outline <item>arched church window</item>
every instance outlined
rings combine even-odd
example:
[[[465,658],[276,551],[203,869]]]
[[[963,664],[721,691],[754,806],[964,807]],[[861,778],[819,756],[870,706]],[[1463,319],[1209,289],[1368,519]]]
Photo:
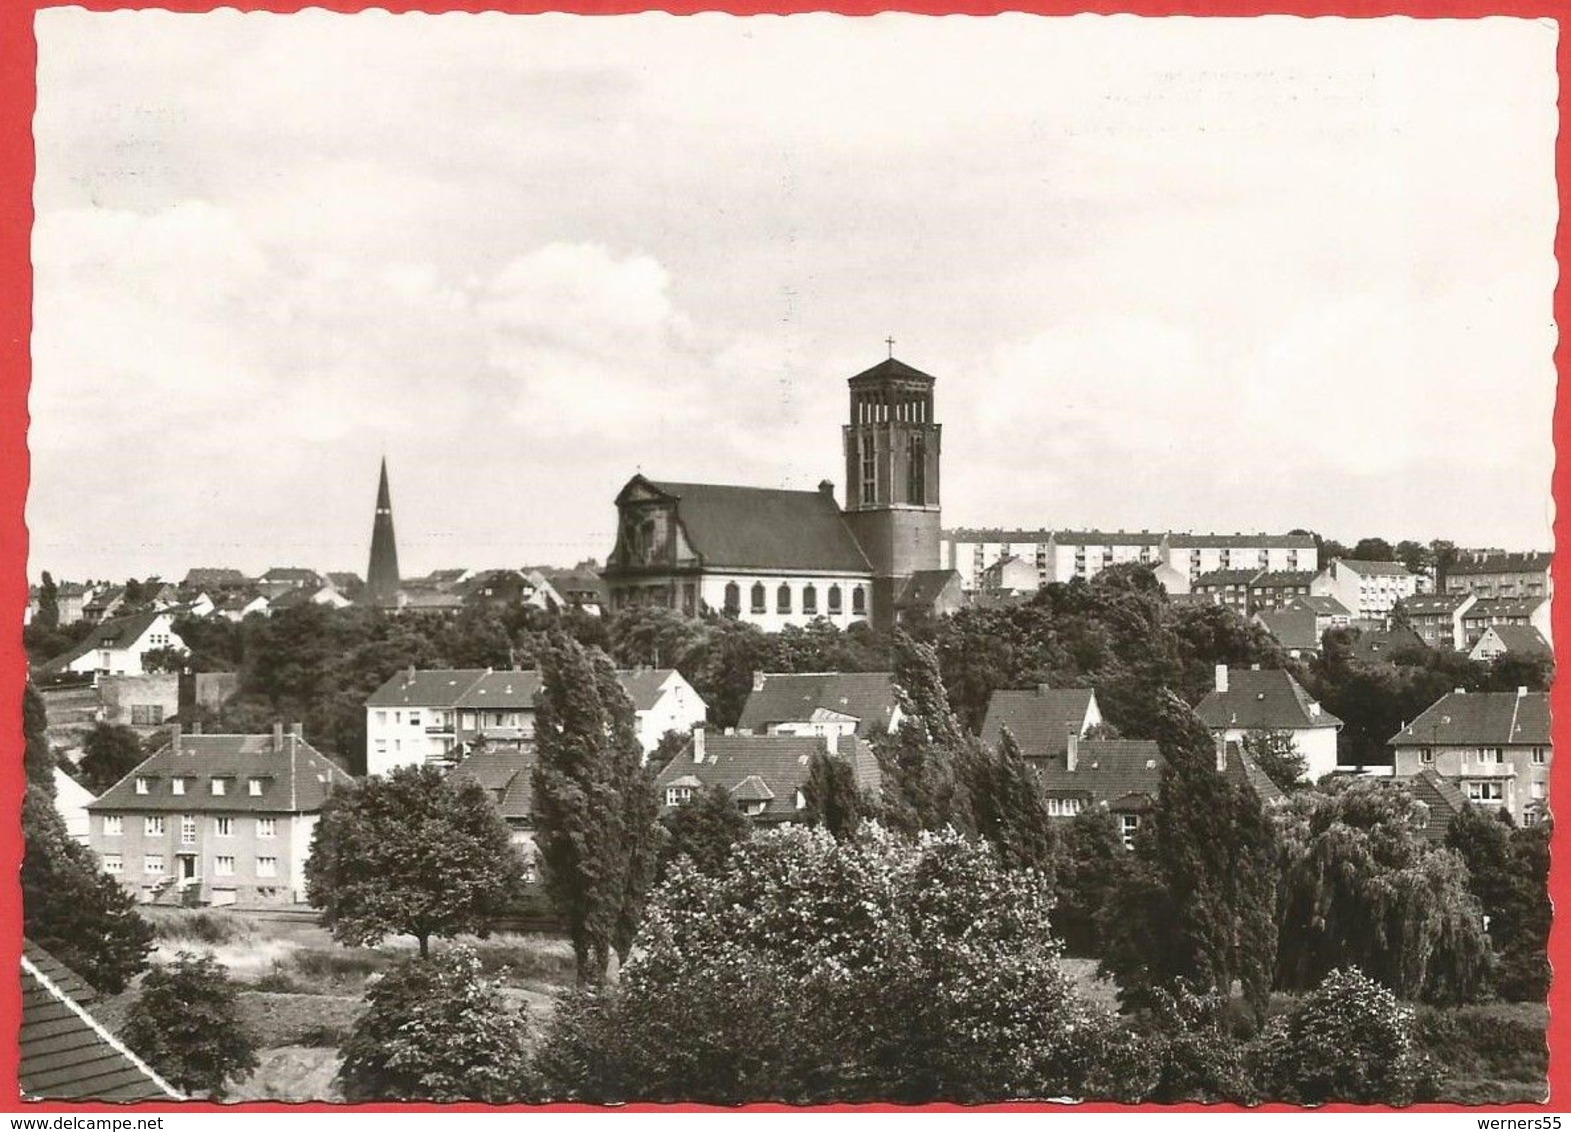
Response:
[[[729,616],[735,616],[740,613],[741,604],[740,599],[740,586],[734,582],[730,582],[725,585],[724,596],[724,613]]]
[[[751,611],[755,614],[761,614],[767,612],[765,586],[760,582],[753,585],[751,593]]]
[[[804,614],[817,614],[817,593],[815,585],[809,584],[804,587],[802,597],[802,609]]]
[[[867,611],[866,608],[866,592],[865,587],[857,586],[852,591],[853,602],[852,607],[854,615],[865,616]]]
[[[842,589],[837,583],[829,587],[827,598],[828,614],[837,615],[842,612]]]
[[[777,592],[777,613],[788,614],[792,612],[792,599],[789,584],[782,583]]]

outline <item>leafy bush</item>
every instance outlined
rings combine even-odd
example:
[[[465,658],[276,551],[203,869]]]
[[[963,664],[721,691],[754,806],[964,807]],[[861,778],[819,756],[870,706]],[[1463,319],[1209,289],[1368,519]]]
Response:
[[[1262,1092],[1273,1099],[1309,1105],[1338,1101],[1404,1106],[1437,1095],[1438,1070],[1415,1042],[1413,1010],[1356,968],[1333,970],[1286,1014],[1270,1020],[1250,1051],[1250,1062]]]
[[[254,937],[251,925],[223,913],[209,911],[162,913],[152,922],[157,939],[179,942],[186,941],[217,945],[246,941]]]
[[[339,1047],[344,1060],[338,1077],[347,1101],[375,1100],[516,1102],[528,1096],[526,1015],[506,1005],[498,985],[482,978],[474,951],[456,946],[437,955],[404,960],[380,977],[367,993],[368,1007]]]
[[[1415,1040],[1450,1075],[1524,1081],[1546,1081],[1549,1066],[1544,1009],[1502,1004],[1491,1004],[1449,1009],[1420,1008],[1415,1015]]]
[[[339,949],[302,948],[292,954],[290,961],[296,972],[305,977],[333,981],[362,981],[369,976],[390,966],[393,960],[389,957],[372,951]]]
[[[140,993],[128,1013],[122,1035],[126,1043],[176,1088],[221,1099],[229,1082],[247,1075],[256,1068],[255,1043],[251,1030],[244,1025],[236,991],[223,967],[211,957],[181,951],[170,966],[153,968],[144,979]]]
[[[1045,878],[1028,870],[1004,871],[991,848],[948,832],[906,842],[869,824],[856,839],[837,842],[826,830],[792,827],[756,835],[734,849],[730,867],[715,877],[680,859],[654,899],[639,947],[617,987],[567,997],[558,1009],[535,1064],[551,1097],[606,1102],[641,1099],[729,1104],[776,1098],[795,1103],[868,1100],[965,1102],[1084,1093],[1094,1077],[1100,1040],[1118,1029],[1112,1018],[1076,997],[1061,970],[1047,915],[1052,900]]]

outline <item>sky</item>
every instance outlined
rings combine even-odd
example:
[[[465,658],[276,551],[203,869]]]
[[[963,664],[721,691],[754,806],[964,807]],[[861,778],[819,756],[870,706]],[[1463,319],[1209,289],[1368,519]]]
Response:
[[[847,378],[893,354],[936,377],[945,526],[1312,531],[1349,542],[1367,535],[1525,549],[1550,546],[1556,26],[1550,21],[829,16],[751,17],[92,13],[61,7],[39,13],[29,573],[67,578],[181,575],[191,566],[366,568],[379,459],[387,456],[402,571],[602,560],[613,544],[615,494],[632,477],[843,490]]]

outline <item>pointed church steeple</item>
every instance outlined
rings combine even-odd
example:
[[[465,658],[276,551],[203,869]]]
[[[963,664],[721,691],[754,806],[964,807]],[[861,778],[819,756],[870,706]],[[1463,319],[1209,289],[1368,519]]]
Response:
[[[397,608],[400,581],[386,461],[385,455],[382,460],[367,575],[367,601],[377,608]]]

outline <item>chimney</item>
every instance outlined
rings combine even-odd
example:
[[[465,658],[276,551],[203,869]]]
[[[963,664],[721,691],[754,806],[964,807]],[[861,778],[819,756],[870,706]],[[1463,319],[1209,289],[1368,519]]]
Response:
[[[826,479],[820,482],[818,486],[818,492],[833,502],[834,499],[834,486],[833,482]]]
[[[706,741],[705,728],[701,725],[694,728],[692,732],[692,745],[695,764],[701,764],[705,759]]]
[[[1529,690],[1527,686],[1518,686],[1516,692],[1517,698],[1523,698],[1528,694]]]
[[[763,671],[754,670],[752,678],[752,690],[755,692],[762,690],[766,679],[766,675]]]
[[[1078,760],[1078,746],[1080,737],[1077,731],[1072,729],[1067,733],[1066,756],[1066,770],[1072,773],[1076,771]]]
[[[273,749],[281,752],[284,748],[284,725],[280,722],[275,722],[272,727]]]
[[[1215,740],[1216,762],[1216,769],[1218,773],[1226,773],[1228,759],[1227,752],[1227,742],[1223,733],[1218,733]]]
[[[182,727],[177,725],[174,730],[171,739],[171,747],[173,755],[178,756],[182,753]]]
[[[1215,666],[1215,691],[1219,693],[1225,693],[1229,690],[1228,667],[1226,664],[1219,664]]]
[[[1049,685],[1045,683],[1038,683],[1036,690],[1038,695],[1041,696],[1048,694],[1051,689]]]
[[[290,732],[296,739],[303,739],[303,723],[296,722],[291,725]]]
[[[191,724],[191,735],[198,736],[202,735],[202,729],[203,725],[200,721],[196,721]]]
[[[405,670],[405,681],[406,687],[414,682],[416,675],[416,667],[412,664]]]

